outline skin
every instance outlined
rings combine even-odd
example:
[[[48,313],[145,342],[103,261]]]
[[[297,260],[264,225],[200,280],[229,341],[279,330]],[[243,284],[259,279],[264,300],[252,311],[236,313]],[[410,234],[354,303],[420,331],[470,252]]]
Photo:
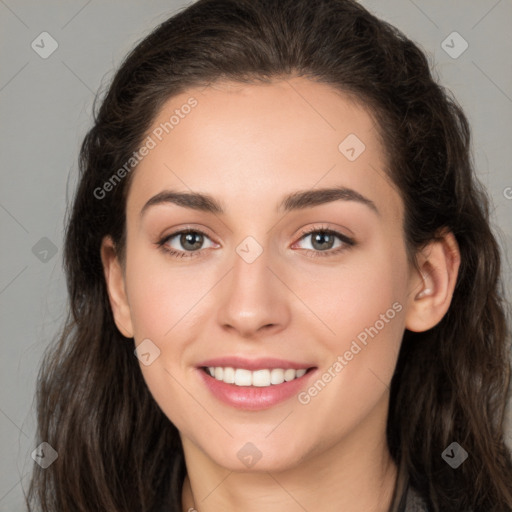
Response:
[[[388,511],[398,469],[389,455],[385,437],[390,385],[404,330],[425,331],[438,323],[449,308],[460,260],[456,241],[450,232],[418,254],[419,272],[408,264],[403,233],[403,202],[384,172],[386,161],[373,118],[362,106],[328,86],[299,76],[266,84],[238,84],[220,81],[204,89],[193,89],[169,99],[152,125],[154,130],[193,95],[199,103],[137,166],[127,201],[127,265],[120,264],[109,236],[105,238],[101,251],[112,310],[119,330],[138,344],[148,337],[160,350],[160,356],[147,366],[141,364],[142,375],[159,406],[180,431],[188,473],[183,490],[183,510],[216,511]],[[306,405],[293,398],[263,411],[241,411],[217,400],[200,380],[195,366],[207,358],[235,355],[253,358],[266,356],[310,362],[319,376],[349,349],[352,341],[398,301],[402,310]],[[284,194],[333,186],[350,187],[374,202],[378,213],[360,202],[339,200],[284,214],[275,210]],[[223,215],[197,211],[169,203],[149,207],[141,220],[140,213],[147,200],[164,189],[207,193],[218,199],[226,210]],[[199,256],[178,258],[165,253],[155,245],[162,237],[188,227],[206,232]],[[304,231],[318,226],[332,229],[357,240],[352,247],[335,238],[334,245],[313,245],[313,235],[303,236]],[[355,134],[367,147],[355,161],[349,161],[337,147],[350,134]],[[240,257],[235,248],[248,236],[252,236],[264,251],[250,264]],[[255,465],[248,469],[236,454],[249,441],[263,454]],[[179,234],[166,245],[190,254],[190,247],[181,245]],[[332,252],[344,244],[346,249],[336,255],[312,257],[311,253]]]

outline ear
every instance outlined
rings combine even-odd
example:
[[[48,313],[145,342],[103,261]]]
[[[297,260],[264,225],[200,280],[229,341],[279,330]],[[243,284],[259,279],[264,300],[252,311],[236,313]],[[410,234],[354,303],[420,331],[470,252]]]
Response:
[[[433,327],[439,323],[448,310],[451,302],[460,264],[460,251],[455,237],[451,231],[443,230],[438,239],[430,243],[418,253],[417,258],[419,270],[414,269],[411,276],[410,282],[405,326],[408,330],[416,332],[423,332]]]
[[[101,256],[110,303],[116,325],[119,330],[126,338],[133,338],[133,327],[125,287],[123,270],[116,254],[115,246],[110,236],[106,236],[102,241],[101,250]]]

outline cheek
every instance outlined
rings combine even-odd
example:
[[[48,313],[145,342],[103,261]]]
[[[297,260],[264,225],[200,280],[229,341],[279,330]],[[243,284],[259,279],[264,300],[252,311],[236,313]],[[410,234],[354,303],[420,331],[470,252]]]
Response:
[[[311,303],[316,304],[318,316],[324,320],[332,334],[332,349],[340,350],[359,334],[377,323],[377,328],[381,328],[382,333],[391,331],[390,327],[395,319],[401,317],[397,313],[404,308],[402,303],[406,282],[403,274],[395,269],[404,264],[400,255],[394,255],[389,251],[383,250],[361,253],[347,266],[340,266],[338,270],[330,269],[329,273],[316,276],[314,287],[309,288],[308,292]],[[386,318],[381,320],[381,314]]]
[[[193,336],[194,306],[205,292],[200,293],[204,288],[199,280],[190,281],[190,275],[171,267],[164,256],[156,254],[157,250],[133,250],[129,255],[127,263],[127,289],[134,330],[135,344],[139,345],[143,340],[150,339],[160,351],[158,356],[148,365],[140,363],[141,372],[151,394],[165,415],[180,429],[186,430],[192,422],[193,416],[199,414],[182,384],[183,380],[182,366],[188,337]]]
[[[173,267],[157,249],[132,251],[127,267],[128,277],[127,286],[130,306],[136,339],[143,338],[154,338],[156,343],[164,343],[171,338],[174,329],[181,329],[194,315],[193,307],[200,299],[208,285],[205,278],[204,273],[198,272],[192,276],[185,266],[181,268]]]
[[[330,278],[317,281],[319,285],[324,284],[325,295],[330,300],[325,300],[322,318],[332,331],[322,338],[325,351],[328,355],[324,367],[325,379],[333,383],[327,385],[315,407],[328,411],[341,405],[346,406],[347,422],[358,421],[380,400],[393,375],[404,329],[404,291],[406,287],[405,273],[396,269],[405,269],[405,256],[382,245],[378,250],[361,253],[358,258],[338,272],[331,272]],[[313,396],[317,390],[311,390]],[[324,389],[319,384],[318,389]]]

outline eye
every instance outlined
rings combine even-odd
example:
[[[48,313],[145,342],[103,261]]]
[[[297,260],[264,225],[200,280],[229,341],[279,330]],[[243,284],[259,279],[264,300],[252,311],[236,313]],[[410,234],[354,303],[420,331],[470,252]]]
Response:
[[[313,249],[307,249],[308,253],[309,254],[314,257],[319,256],[332,256],[340,253],[356,244],[356,241],[337,231],[323,227],[315,227],[309,230],[301,236],[300,240],[311,238],[310,244]],[[339,244],[335,247],[336,239],[338,240]]]
[[[205,233],[199,230],[186,229],[180,231],[174,232],[157,242],[158,247],[165,252],[170,254],[173,256],[182,258],[195,256],[202,252],[204,240],[209,238]]]

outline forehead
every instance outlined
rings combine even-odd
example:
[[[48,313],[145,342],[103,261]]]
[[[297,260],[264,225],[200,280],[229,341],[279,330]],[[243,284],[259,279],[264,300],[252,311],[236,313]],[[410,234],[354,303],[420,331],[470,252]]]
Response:
[[[370,195],[396,219],[400,218],[401,208],[399,199],[384,171],[386,163],[374,117],[361,103],[327,85],[301,77],[296,77],[263,84],[243,84],[232,82],[217,82],[207,87],[190,89],[167,100],[146,135],[153,141],[152,148],[137,166],[128,199],[128,208],[140,210],[147,199],[166,188],[184,190],[203,191],[226,200],[225,205],[238,201],[257,212],[264,203],[270,208],[284,195],[293,190],[338,185],[356,189],[366,196]]]

